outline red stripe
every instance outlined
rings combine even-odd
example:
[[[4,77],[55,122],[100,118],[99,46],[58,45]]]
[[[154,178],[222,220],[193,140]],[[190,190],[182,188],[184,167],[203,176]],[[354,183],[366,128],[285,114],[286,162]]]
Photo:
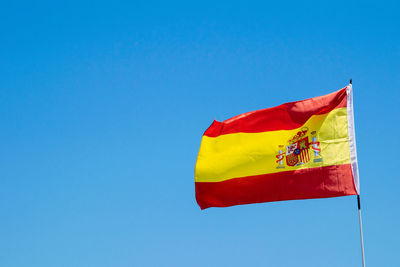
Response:
[[[224,207],[245,204],[300,199],[323,198],[353,195],[357,194],[353,181],[353,177],[350,164],[320,167],[291,171],[232,179],[220,182],[196,182],[196,199],[202,210],[211,207]]]
[[[280,130],[289,130],[301,127],[312,115],[325,114],[337,108],[346,107],[347,103],[346,87],[336,92],[323,96],[312,98],[305,100],[287,103],[276,107],[245,113],[224,121],[225,122],[219,122],[215,120],[209,128],[205,131],[204,135],[211,137],[215,137],[226,134],[240,132],[251,133]]]

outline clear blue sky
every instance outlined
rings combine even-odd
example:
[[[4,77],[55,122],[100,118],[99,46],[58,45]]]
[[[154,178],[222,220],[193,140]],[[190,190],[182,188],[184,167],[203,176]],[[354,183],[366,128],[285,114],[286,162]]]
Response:
[[[202,135],[213,119],[222,120],[244,112],[278,105],[282,103],[325,94],[343,87],[353,78],[357,141],[360,171],[367,266],[398,267],[399,237],[399,162],[400,32],[399,5],[397,1],[338,1],[324,2],[294,1],[224,2],[208,1],[186,2],[115,1],[15,2],[10,1],[1,3],[0,19],[0,266],[74,267],[165,266],[179,267],[250,266],[361,266],[356,197],[269,203],[200,211],[194,196],[194,167]]]

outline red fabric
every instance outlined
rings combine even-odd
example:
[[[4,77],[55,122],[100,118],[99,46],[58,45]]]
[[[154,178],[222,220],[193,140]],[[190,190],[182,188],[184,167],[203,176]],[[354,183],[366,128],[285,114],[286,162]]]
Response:
[[[312,168],[262,175],[230,179],[222,182],[196,182],[196,199],[202,210],[211,207],[224,207],[243,204],[258,203],[287,200],[334,197],[353,195],[357,195],[350,164],[338,165]]]
[[[346,87],[336,92],[327,95],[294,102],[287,103],[276,107],[259,110],[242,114],[222,122],[214,121],[210,127],[205,131],[204,135],[211,137],[215,137],[226,134],[242,132],[247,133],[251,133],[280,130],[289,130],[301,127],[312,115],[325,114],[337,108],[346,107],[347,103]]]

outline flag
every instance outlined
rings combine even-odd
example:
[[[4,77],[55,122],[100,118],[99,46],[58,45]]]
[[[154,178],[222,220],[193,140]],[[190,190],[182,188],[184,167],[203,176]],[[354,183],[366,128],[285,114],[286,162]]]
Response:
[[[299,199],[326,198],[359,194],[359,184],[353,114],[352,85],[346,87],[330,94],[304,100],[283,104],[279,106],[245,113],[221,122],[215,120],[203,135],[195,169],[195,183],[196,199],[201,209],[212,207],[224,207],[245,204]]]

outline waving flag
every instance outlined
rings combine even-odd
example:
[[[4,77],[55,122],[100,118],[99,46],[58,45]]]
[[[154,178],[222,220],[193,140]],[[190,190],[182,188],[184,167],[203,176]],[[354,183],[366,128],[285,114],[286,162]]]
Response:
[[[359,193],[359,186],[353,115],[352,84],[336,92],[326,95],[305,100],[288,103],[275,107],[246,113],[221,122],[216,121],[204,132],[195,168],[195,178],[196,198],[201,209],[212,207],[224,207],[243,204],[299,199],[322,198],[355,195]]]

